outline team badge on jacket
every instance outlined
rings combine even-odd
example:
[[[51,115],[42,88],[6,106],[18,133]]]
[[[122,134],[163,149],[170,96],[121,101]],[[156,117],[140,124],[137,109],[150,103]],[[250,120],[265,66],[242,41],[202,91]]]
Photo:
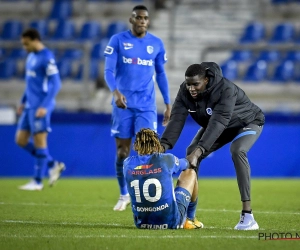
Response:
[[[207,108],[206,110],[207,114],[211,116],[212,114],[212,109],[211,108]]]
[[[154,50],[153,46],[147,46],[147,52],[150,54],[152,54]]]

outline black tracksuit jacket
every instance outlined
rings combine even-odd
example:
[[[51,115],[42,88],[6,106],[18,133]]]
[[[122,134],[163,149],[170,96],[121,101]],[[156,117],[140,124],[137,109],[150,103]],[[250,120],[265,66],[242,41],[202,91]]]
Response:
[[[161,137],[161,144],[167,149],[173,148],[179,137],[184,126],[188,113],[205,131],[198,145],[208,151],[220,136],[226,136],[225,133],[236,129],[237,131],[251,123],[261,126],[265,123],[265,118],[261,109],[253,103],[252,103],[243,90],[227,79],[223,77],[220,67],[215,62],[204,62],[201,64],[208,68],[206,76],[210,79],[206,89],[196,100],[192,98],[184,81],[180,86],[180,88],[172,108],[170,120]]]

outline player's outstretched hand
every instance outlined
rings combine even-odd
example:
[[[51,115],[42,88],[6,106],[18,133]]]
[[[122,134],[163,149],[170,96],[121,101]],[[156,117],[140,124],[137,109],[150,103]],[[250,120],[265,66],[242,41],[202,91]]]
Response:
[[[127,101],[125,97],[122,93],[117,90],[116,89],[113,93],[114,99],[117,106],[118,107],[124,109],[128,108],[127,107],[126,102],[127,104]]]
[[[169,121],[171,112],[171,108],[169,104],[166,104],[166,108],[164,112],[163,122],[162,124],[163,126],[167,126],[167,125]]]
[[[191,154],[186,157],[187,160],[189,161],[191,169],[192,168],[197,168],[198,166],[198,160],[201,156],[202,154],[202,150],[200,148],[196,148]]]

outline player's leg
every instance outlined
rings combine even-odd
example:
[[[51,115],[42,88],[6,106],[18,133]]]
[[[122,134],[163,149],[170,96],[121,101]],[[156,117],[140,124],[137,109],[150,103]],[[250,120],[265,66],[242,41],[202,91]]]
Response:
[[[195,218],[195,214],[197,206],[198,196],[198,185],[197,176],[196,172],[192,169],[188,169],[180,173],[175,190],[175,194],[176,200],[180,214],[181,220],[180,224],[183,224],[183,228],[188,229],[194,229],[203,228],[203,224]]]
[[[236,225],[235,229],[242,230],[255,230],[260,228],[254,219],[252,212],[251,206],[250,185],[250,166],[248,160],[247,154],[250,149],[259,137],[262,131],[262,127],[254,124],[251,124],[246,127],[246,131],[244,128],[240,130],[238,135],[233,139],[230,149],[236,172],[237,178],[242,204],[242,210],[240,220],[240,222]]]
[[[112,120],[111,135],[115,137],[116,145],[116,157],[115,164],[116,174],[118,182],[120,192],[120,196],[118,201],[116,205],[114,206],[113,211],[121,211],[125,210],[127,205],[130,203],[130,199],[127,188],[126,183],[123,172],[123,164],[124,160],[128,157],[130,153],[131,141],[134,136],[134,115],[131,109],[121,109],[113,106]]]

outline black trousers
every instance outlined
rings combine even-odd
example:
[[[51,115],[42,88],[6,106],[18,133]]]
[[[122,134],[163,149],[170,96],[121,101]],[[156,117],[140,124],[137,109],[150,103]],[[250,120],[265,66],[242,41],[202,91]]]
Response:
[[[263,129],[263,126],[259,126],[255,124],[250,124],[245,127],[240,129],[228,129],[222,133],[220,137],[216,141],[210,149],[203,154],[199,160],[199,167],[202,160],[208,156],[211,153],[217,150],[228,143],[232,142],[230,148],[232,158],[236,172],[237,180],[241,198],[242,201],[251,201],[250,193],[251,189],[250,176],[250,167],[248,159],[247,154],[250,149],[259,137]],[[197,144],[205,131],[202,127],[197,133],[188,147],[185,154],[189,155],[196,148]]]

